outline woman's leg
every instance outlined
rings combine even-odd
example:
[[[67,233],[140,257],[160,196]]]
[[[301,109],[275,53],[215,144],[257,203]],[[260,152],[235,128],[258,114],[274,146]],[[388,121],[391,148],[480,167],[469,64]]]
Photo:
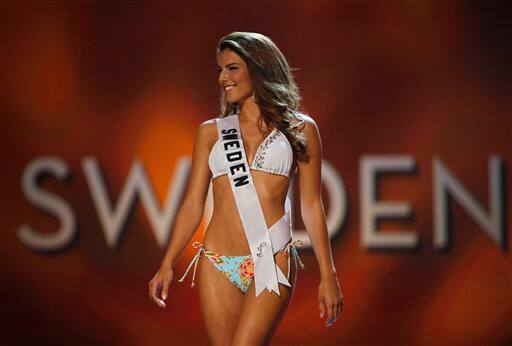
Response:
[[[207,257],[202,256],[199,265],[199,279],[197,283],[199,287],[199,294],[202,313],[210,344],[215,345],[230,345],[233,337],[242,306],[243,293],[218,269],[214,265]]]
[[[243,304],[235,333],[233,338],[232,345],[256,345],[269,344],[271,339],[286,311],[293,294],[295,288],[297,263],[295,258],[290,252],[290,273],[288,281],[290,282],[291,287],[285,285],[279,284],[280,296],[273,292],[269,292],[266,288],[257,298],[255,295],[254,280],[243,298]],[[285,276],[288,276],[288,260],[283,250],[274,255],[275,261]]]

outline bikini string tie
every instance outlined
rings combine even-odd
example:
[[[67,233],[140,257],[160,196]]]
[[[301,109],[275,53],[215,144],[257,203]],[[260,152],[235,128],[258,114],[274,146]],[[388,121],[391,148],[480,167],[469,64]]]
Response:
[[[179,282],[182,282],[192,266],[193,264],[194,266],[191,287],[194,287],[195,281],[195,276],[198,263],[200,258],[202,254],[205,250],[204,245],[201,243],[196,241],[191,245],[195,248],[199,248],[198,251],[190,263],[186,270],[184,274],[179,280]]]
[[[296,240],[287,244],[287,250],[288,254],[289,254],[291,249],[293,254],[298,261],[302,270],[306,267],[305,266],[301,260],[297,250],[295,246],[302,246],[303,244],[301,240]],[[287,273],[288,278],[286,279],[289,279],[290,269],[290,260],[291,256],[289,255],[288,258],[288,269]]]

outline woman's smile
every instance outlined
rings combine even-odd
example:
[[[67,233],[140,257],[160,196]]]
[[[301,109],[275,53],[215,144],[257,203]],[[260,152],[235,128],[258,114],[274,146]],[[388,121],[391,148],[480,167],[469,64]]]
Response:
[[[229,86],[225,86],[224,89],[226,92],[229,92],[233,90],[236,86],[237,85],[227,85]]]

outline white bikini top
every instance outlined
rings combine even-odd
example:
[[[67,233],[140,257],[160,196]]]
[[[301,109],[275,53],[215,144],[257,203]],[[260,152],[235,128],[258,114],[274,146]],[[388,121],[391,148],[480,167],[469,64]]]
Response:
[[[276,126],[264,140],[257,149],[255,156],[250,169],[257,170],[289,177],[291,168],[293,164],[293,150],[291,145],[287,138],[281,131]],[[227,174],[227,168],[224,161],[220,140],[217,139],[210,152],[208,160],[213,179],[221,175]],[[245,150],[242,150],[243,155],[246,157]],[[233,116],[238,116],[238,114],[234,114]]]

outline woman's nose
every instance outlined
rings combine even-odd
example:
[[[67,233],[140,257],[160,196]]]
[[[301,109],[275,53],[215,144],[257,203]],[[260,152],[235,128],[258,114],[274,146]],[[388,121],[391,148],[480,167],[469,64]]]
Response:
[[[219,74],[218,81],[220,85],[221,85],[227,81],[226,75],[225,71],[221,71]]]

